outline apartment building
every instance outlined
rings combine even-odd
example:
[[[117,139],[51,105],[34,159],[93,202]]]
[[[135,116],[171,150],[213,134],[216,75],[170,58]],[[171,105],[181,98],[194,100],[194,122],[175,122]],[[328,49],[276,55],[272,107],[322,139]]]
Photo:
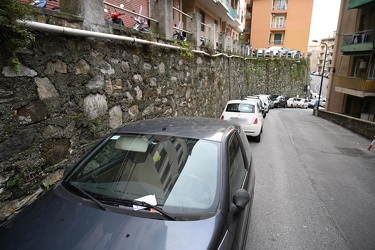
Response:
[[[230,43],[236,42],[240,44],[244,28],[245,18],[246,0],[164,0],[173,5],[173,9],[171,9],[172,17],[170,21],[170,25],[171,29],[184,31],[187,36],[191,35],[193,31],[189,25],[188,19],[192,19],[191,13],[199,13],[201,16],[201,26],[196,37],[214,37],[215,42],[218,43],[221,35],[229,38]],[[132,27],[135,23],[133,11],[144,16],[152,18],[150,8],[150,0],[136,0],[132,1],[126,0],[104,0],[103,18],[110,19],[111,13],[121,13],[120,17],[126,27]],[[58,8],[63,0],[47,0],[47,9]],[[215,36],[208,32],[215,25]],[[28,4],[29,0],[19,0]],[[122,9],[116,8],[122,6]]]
[[[244,44],[249,45],[251,44],[250,40],[251,36],[251,32],[252,14],[253,0],[247,0],[246,2],[245,19],[245,28],[243,32],[244,40]]]
[[[327,38],[325,38],[320,40],[321,44],[311,45],[309,46],[310,60],[310,70],[314,72],[318,72],[325,75],[330,74],[332,66],[334,50],[335,38],[335,36]],[[327,55],[325,56],[326,51]]]
[[[251,21],[245,23],[251,23],[250,33],[250,42],[253,48],[266,48],[275,45],[282,46],[294,50],[299,50],[303,53],[308,53],[308,46],[313,4],[313,0],[252,0],[251,17]],[[248,27],[245,27],[245,33],[246,31]]]
[[[174,22],[176,24],[182,21],[184,29],[189,30],[189,27],[186,27],[186,18],[190,18],[184,14],[195,13],[200,13],[202,19],[201,32],[200,36],[205,37],[207,36],[207,31],[214,23],[216,26],[216,42],[218,42],[219,34],[221,33],[232,38],[232,40],[239,40],[244,28],[245,18],[246,0],[174,0],[173,4],[174,10]]]
[[[374,117],[375,113],[375,41],[374,37],[375,21],[375,0],[342,0],[340,10],[336,40],[334,51],[332,74],[329,85],[326,110],[371,121],[375,121]]]

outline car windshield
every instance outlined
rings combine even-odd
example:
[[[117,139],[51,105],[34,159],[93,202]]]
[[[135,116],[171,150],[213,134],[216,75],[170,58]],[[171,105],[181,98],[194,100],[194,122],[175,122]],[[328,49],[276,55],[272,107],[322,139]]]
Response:
[[[228,104],[226,108],[226,112],[233,112],[250,113],[254,113],[255,111],[255,106],[253,104],[245,103],[231,103],[233,104]]]
[[[156,197],[156,205],[162,207],[164,211],[176,214],[187,214],[215,212],[217,208],[217,201],[220,174],[219,163],[219,153],[220,143],[212,141],[161,135],[129,134],[116,134],[106,139],[82,160],[69,174],[65,180],[71,184],[88,193],[99,200],[103,197],[116,199],[133,200],[151,195]]]

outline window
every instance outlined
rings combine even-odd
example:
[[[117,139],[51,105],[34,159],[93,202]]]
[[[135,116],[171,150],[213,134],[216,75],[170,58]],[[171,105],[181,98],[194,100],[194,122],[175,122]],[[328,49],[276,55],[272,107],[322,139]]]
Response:
[[[229,160],[229,179],[230,193],[230,197],[232,197],[236,191],[240,189],[242,186],[243,178],[245,174],[245,165],[241,146],[240,142],[236,134],[233,134],[231,138],[230,139],[228,150]]]
[[[204,32],[205,30],[205,26],[203,25],[205,22],[205,13],[206,12],[202,11],[200,13],[202,17],[201,23],[202,21],[201,27],[201,31]]]
[[[275,34],[274,37],[274,44],[282,44],[282,34]]]
[[[284,28],[285,26],[285,20],[283,16],[279,16],[275,18],[275,28]]]
[[[370,62],[369,69],[368,78],[374,79],[375,77],[375,61],[374,59]]]
[[[254,113],[255,111],[255,106],[253,104],[245,103],[231,103],[233,104],[228,104],[226,110],[228,112],[232,112],[249,113]]]

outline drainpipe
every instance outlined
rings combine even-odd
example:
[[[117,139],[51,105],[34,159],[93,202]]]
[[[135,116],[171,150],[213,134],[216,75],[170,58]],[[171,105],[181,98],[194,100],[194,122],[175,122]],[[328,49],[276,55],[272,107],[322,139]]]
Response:
[[[98,32],[71,28],[61,26],[53,25],[42,23],[31,21],[17,21],[22,25],[29,29],[43,31],[51,32],[53,33],[73,35],[76,36],[91,37],[107,39],[112,39],[125,41],[133,43],[142,44],[147,44],[154,45],[171,49],[184,49],[180,47],[172,45],[159,43],[141,39],[126,36],[122,36],[105,33]]]

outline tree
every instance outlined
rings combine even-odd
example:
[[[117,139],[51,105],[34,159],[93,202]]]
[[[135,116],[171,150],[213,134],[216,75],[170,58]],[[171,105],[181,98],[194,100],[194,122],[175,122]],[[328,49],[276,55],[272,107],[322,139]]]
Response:
[[[30,5],[22,3],[16,0],[1,0],[0,3],[0,54],[4,56],[15,72],[18,73],[20,69],[20,63],[16,53],[17,49],[23,48],[34,42],[35,38],[33,34],[21,25],[18,21],[22,21],[33,16],[37,13],[38,9]]]

